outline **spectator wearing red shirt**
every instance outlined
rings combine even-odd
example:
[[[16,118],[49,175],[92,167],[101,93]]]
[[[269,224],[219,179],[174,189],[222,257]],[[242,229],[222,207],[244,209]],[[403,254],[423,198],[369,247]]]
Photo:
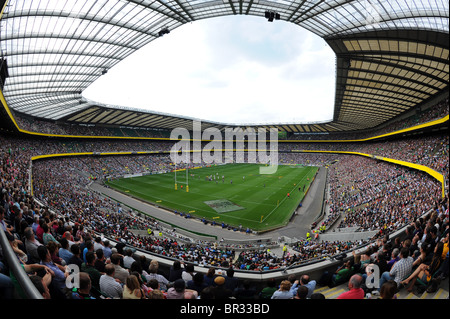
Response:
[[[337,299],[364,299],[365,294],[363,289],[361,287],[363,280],[362,276],[357,274],[354,274],[350,279],[348,283],[348,285],[349,291],[343,293],[339,295]]]
[[[37,227],[36,231],[36,235],[39,241],[39,242],[43,244],[43,235],[44,233],[43,224],[46,222],[45,219],[41,218],[39,220],[39,225]]]

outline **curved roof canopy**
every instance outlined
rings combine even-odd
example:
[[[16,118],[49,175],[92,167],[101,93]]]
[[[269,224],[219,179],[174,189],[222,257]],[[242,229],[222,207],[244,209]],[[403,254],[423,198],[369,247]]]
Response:
[[[9,76],[5,81],[3,92],[9,107],[16,111],[40,118],[70,122],[168,128],[184,126],[192,128],[190,119],[172,115],[103,105],[83,98],[82,93],[91,83],[123,59],[150,42],[184,24],[197,20],[227,15],[251,15],[294,23],[325,39],[336,54],[336,93],[334,118],[332,122],[311,124],[291,123],[276,126],[282,131],[295,132],[328,132],[364,129],[377,126],[415,107],[448,89],[449,71],[449,0],[272,0],[48,0],[8,0],[5,5],[0,22],[0,42],[1,58],[7,62]],[[204,121],[206,126],[226,127],[231,124]]]

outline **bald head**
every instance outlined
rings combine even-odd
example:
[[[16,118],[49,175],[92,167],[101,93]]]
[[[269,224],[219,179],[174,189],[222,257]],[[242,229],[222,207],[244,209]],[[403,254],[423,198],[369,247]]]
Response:
[[[361,288],[362,283],[363,279],[361,275],[357,274],[356,274],[352,276],[349,281],[348,286],[351,289],[356,289]]]

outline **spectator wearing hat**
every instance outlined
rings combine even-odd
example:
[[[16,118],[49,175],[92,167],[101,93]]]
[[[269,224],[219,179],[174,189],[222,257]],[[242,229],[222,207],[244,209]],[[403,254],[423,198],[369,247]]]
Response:
[[[233,291],[229,289],[225,286],[226,281],[225,277],[221,276],[217,276],[214,280],[215,287],[212,288],[212,292],[214,296],[215,299],[228,299],[232,297],[233,293]]]

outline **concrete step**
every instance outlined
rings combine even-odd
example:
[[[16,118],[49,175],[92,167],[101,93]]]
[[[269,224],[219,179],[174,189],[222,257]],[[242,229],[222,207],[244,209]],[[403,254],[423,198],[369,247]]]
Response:
[[[434,293],[423,292],[420,295],[415,287],[411,293],[406,289],[401,289],[396,295],[398,299],[403,299],[407,300],[414,299],[435,299],[433,300],[442,299],[449,299],[449,293],[448,278],[443,281],[437,291]],[[314,290],[315,293],[322,293],[326,299],[335,299],[342,293],[348,290],[348,282],[335,287],[330,288],[329,286],[319,287]],[[370,299],[376,299],[380,297],[377,295],[372,295]]]
[[[448,299],[449,295],[449,279],[447,278],[441,282],[437,291],[433,293],[423,292],[424,293],[419,293],[417,287],[418,286],[414,287],[412,292],[410,292],[405,288],[400,290],[397,294],[397,298],[400,299]]]
[[[347,284],[343,284],[335,287],[329,288],[331,287],[326,286],[314,289],[314,293],[322,293],[325,297],[327,299],[335,299],[342,293],[346,291],[348,291]]]
[[[441,299],[448,299],[449,295],[449,291],[442,288],[440,288],[434,293],[430,293],[426,292],[426,291],[421,294],[419,294],[416,292],[407,292],[409,291],[402,292],[402,291],[397,294],[397,298],[400,299],[436,299],[434,300]]]

